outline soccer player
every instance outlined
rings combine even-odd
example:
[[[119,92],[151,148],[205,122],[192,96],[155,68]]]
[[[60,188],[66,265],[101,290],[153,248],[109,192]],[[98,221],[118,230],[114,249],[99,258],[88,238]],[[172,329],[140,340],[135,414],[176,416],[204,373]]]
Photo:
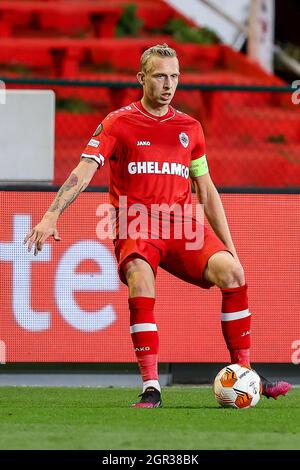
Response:
[[[128,286],[130,318],[130,332],[143,383],[141,398],[133,407],[154,408],[162,405],[158,371],[158,333],[154,315],[155,295],[155,282],[158,266],[186,282],[208,289],[215,285],[221,290],[222,296],[221,318],[223,335],[230,354],[230,362],[250,366],[250,323],[251,315],[248,308],[247,287],[242,266],[239,260],[230,232],[220,197],[211,179],[206,158],[204,136],[200,123],[195,119],[175,109],[170,105],[178,84],[179,74],[179,63],[175,50],[164,44],[149,48],[141,56],[141,67],[136,77],[143,88],[143,96],[141,100],[109,114],[97,128],[81,156],[81,160],[59,191],[53,202],[41,220],[25,238],[29,251],[35,244],[35,255],[39,252],[47,238],[52,235],[58,241],[57,221],[60,215],[88,185],[97,169],[109,164],[110,172],[110,200],[116,211],[114,247],[121,281]],[[120,202],[120,197],[127,197],[127,207],[140,206],[142,213],[160,203],[170,208],[177,207],[183,208],[191,204],[191,178],[195,187],[199,201],[203,206],[209,225],[203,226],[192,217],[193,228],[201,229],[204,241],[192,249],[187,248],[188,236],[175,237],[173,233],[168,237],[163,236],[162,223],[166,213],[147,213],[146,218],[157,221],[155,236],[146,229],[146,237],[132,237],[126,232],[124,237],[124,228],[120,221],[125,208]],[[273,383],[262,379],[263,395],[276,398],[287,393],[292,385],[282,381]],[[172,230],[178,223],[177,216],[170,211],[169,218]]]

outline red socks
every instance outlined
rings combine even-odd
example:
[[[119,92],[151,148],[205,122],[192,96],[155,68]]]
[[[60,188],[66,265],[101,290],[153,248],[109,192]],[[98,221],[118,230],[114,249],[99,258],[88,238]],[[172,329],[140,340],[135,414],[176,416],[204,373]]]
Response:
[[[135,352],[138,362],[144,385],[143,390],[148,386],[153,386],[160,391],[160,388],[158,382],[158,339],[157,326],[155,322],[153,310],[154,310],[155,299],[148,297],[135,297],[128,299],[130,312],[130,330]]]
[[[231,356],[231,363],[236,363],[250,367],[250,327],[251,315],[248,309],[247,284],[243,285],[245,286],[221,289],[223,297],[222,302],[222,314],[221,318],[223,335]]]
[[[148,297],[135,297],[128,299],[130,312],[130,330],[136,355],[143,381],[143,392],[147,386],[152,386],[156,388],[160,391],[158,380],[158,338],[157,327],[154,317],[154,309],[155,299]],[[231,356],[231,363],[236,363],[250,367],[250,325],[251,315],[248,309],[247,284],[241,287],[221,289],[223,297],[222,304],[222,329],[225,340]]]

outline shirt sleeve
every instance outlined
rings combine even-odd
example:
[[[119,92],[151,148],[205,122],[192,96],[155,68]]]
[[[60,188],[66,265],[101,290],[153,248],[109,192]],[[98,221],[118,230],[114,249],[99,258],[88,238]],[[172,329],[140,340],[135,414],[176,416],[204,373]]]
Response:
[[[190,171],[190,176],[193,177],[203,176],[209,172],[208,166],[206,158],[206,150],[204,134],[201,126],[199,122],[197,122],[196,133],[196,142],[191,154]]]
[[[110,123],[107,119],[103,119],[105,120],[99,124],[81,155],[81,158],[89,158],[95,160],[98,164],[98,168],[104,165],[107,160],[112,156],[115,150],[116,144],[116,138],[112,135],[112,131]]]

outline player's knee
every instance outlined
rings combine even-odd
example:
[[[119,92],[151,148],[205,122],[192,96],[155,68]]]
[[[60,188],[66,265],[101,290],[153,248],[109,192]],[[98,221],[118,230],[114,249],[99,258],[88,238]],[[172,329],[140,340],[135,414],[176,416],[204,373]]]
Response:
[[[150,280],[145,277],[143,273],[139,272],[135,272],[128,275],[127,280],[129,289],[135,292],[133,293],[137,296],[151,295],[153,288],[153,286]]]
[[[154,296],[154,284],[153,277],[152,273],[149,273],[147,269],[141,269],[141,267],[137,268],[136,266],[131,266],[126,271],[126,277],[129,290],[131,296]]]
[[[238,263],[233,260],[232,263],[225,265],[221,265],[215,274],[215,283],[218,287],[223,288],[228,288],[237,287],[241,286],[245,284],[245,278],[243,269]]]
[[[236,262],[233,262],[230,266],[226,267],[228,268],[221,273],[220,272],[219,280],[220,278],[220,283],[219,287],[226,288],[237,287],[241,286],[245,284],[245,280],[244,271],[242,267]]]

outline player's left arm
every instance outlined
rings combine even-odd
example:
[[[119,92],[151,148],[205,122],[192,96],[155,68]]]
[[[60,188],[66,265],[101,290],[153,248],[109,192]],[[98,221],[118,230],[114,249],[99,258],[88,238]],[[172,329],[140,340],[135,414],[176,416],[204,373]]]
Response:
[[[212,180],[208,171],[206,173],[200,176],[193,176],[191,177],[194,183],[198,199],[201,204],[203,204],[205,214],[211,226],[218,237],[219,237],[234,256],[237,261],[239,262],[238,256],[232,239],[224,208],[219,194]]]

